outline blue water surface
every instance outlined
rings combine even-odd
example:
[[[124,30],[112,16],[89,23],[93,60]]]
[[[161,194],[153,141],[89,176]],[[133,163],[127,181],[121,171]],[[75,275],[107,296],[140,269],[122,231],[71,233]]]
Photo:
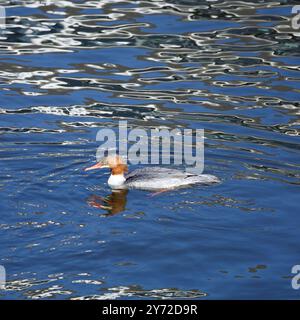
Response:
[[[134,2],[121,1],[72,1],[46,6],[41,2],[33,8],[23,2],[3,1],[7,11],[6,28],[1,30],[0,67],[0,230],[0,264],[5,267],[7,276],[5,289],[0,290],[0,299],[155,299],[178,298],[201,299],[299,299],[300,292],[291,288],[292,267],[300,263],[299,228],[300,222],[299,209],[299,79],[299,32],[291,28],[292,6],[283,1],[241,1],[231,6],[225,1],[188,1],[175,0]],[[221,184],[174,190],[154,196],[148,191],[132,190],[115,195],[107,185],[108,171],[84,172],[84,168],[95,162],[98,143],[95,138],[99,129],[110,128],[117,131],[118,120],[127,120],[129,128],[152,129],[157,128],[205,129],[205,172],[219,176]]]

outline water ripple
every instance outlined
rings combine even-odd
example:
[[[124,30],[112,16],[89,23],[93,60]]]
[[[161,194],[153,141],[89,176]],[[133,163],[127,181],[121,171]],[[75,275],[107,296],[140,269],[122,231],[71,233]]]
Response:
[[[292,30],[290,9],[300,1],[155,0],[51,1],[25,0],[2,0],[7,12],[6,29],[0,29],[0,154],[1,158],[0,187],[3,196],[1,202],[1,264],[7,266],[7,287],[0,295],[5,298],[50,299],[118,299],[151,298],[155,299],[244,298],[296,298],[285,279],[291,262],[297,260],[298,229],[297,204],[300,182],[299,167],[300,101],[299,80],[299,30]],[[205,170],[219,176],[223,183],[213,188],[194,188],[150,198],[148,194],[133,190],[120,197],[113,197],[106,185],[107,173],[86,176],[83,169],[89,161],[94,161],[97,144],[94,139],[99,128],[117,129],[118,120],[127,120],[129,128],[205,129]],[[104,199],[106,207],[98,203]],[[243,289],[246,279],[248,290]]]

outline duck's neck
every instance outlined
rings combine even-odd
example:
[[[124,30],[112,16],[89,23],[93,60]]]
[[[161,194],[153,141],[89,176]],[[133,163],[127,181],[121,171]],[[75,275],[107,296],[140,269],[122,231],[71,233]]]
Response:
[[[111,174],[114,175],[124,175],[124,173],[128,172],[128,168],[127,165],[123,164],[119,164],[117,165],[112,168],[111,169]]]
[[[108,180],[108,183],[110,187],[114,188],[118,188],[123,186],[126,180],[125,176],[124,175],[128,170],[127,165],[121,164],[120,164],[112,168],[111,169],[111,174]]]

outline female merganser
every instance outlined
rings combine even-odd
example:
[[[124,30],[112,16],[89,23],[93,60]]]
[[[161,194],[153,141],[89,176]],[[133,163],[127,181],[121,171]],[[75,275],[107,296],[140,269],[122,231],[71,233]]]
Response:
[[[205,174],[198,175],[178,170],[161,167],[154,167],[139,169],[137,169],[128,174],[128,168],[120,156],[109,156],[101,159],[101,161],[94,165],[85,169],[86,171],[103,168],[110,168],[111,174],[108,180],[108,185],[113,189],[131,189],[131,188],[147,190],[165,190],[196,184],[208,185],[220,182],[220,181],[216,176]]]

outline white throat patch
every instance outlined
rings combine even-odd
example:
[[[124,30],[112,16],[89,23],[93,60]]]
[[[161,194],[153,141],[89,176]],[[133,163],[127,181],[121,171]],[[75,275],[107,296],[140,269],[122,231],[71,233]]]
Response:
[[[115,188],[123,186],[126,179],[125,178],[123,174],[118,174],[116,175],[110,175],[109,180],[108,178],[108,183],[111,188]]]

